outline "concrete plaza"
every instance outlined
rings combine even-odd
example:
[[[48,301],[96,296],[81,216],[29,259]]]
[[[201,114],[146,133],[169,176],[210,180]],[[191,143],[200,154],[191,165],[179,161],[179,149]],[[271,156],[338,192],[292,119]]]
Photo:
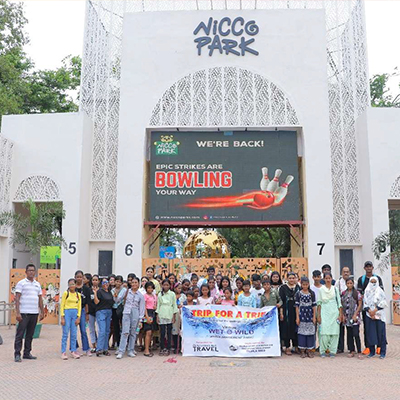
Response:
[[[52,400],[72,398],[87,398],[99,400],[201,400],[216,399],[220,400],[309,399],[398,399],[398,386],[400,355],[400,327],[388,325],[388,353],[386,359],[350,359],[341,354],[334,359],[301,359],[296,355],[270,359],[187,358],[175,357],[176,362],[165,362],[169,358],[156,355],[152,358],[146,358],[140,352],[135,359],[125,358],[118,360],[113,357],[83,357],[78,360],[62,361],[59,354],[61,331],[59,326],[43,326],[40,339],[34,339],[32,353],[39,358],[35,361],[25,360],[21,363],[13,362],[13,344],[15,328],[0,327],[4,343],[0,348],[0,400]]]

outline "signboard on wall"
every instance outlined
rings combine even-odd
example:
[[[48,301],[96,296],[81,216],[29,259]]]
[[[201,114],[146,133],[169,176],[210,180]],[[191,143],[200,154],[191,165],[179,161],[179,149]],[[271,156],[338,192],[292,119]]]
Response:
[[[195,223],[203,224],[253,222],[266,223],[295,223],[300,221],[300,207],[297,138],[295,131],[261,131],[199,132],[158,132],[151,132],[151,157],[149,221],[157,223],[172,223],[176,224]]]
[[[61,247],[57,246],[45,246],[40,248],[40,263],[43,264],[56,264],[58,259],[62,258],[61,257]]]

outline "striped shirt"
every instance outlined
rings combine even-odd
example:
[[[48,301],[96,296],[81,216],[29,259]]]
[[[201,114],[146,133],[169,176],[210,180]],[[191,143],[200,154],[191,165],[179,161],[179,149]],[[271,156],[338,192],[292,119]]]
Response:
[[[20,301],[20,314],[39,314],[39,299],[38,297],[42,292],[40,284],[35,280],[31,281],[26,278],[17,283],[15,290],[15,292],[21,294]]]

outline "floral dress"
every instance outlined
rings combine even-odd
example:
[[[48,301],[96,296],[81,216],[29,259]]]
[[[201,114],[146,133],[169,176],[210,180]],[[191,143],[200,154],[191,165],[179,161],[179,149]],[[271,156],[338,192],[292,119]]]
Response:
[[[295,301],[295,306],[299,308],[299,312],[300,324],[298,327],[298,334],[307,336],[315,334],[315,326],[313,322],[313,307],[316,307],[316,303],[315,294],[312,292],[307,293],[303,293],[303,291],[296,292]]]

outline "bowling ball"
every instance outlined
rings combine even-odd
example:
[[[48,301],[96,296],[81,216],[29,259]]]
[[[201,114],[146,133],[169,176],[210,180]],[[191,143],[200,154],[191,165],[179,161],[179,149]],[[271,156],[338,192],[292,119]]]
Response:
[[[261,209],[267,209],[273,205],[275,199],[273,193],[269,192],[261,192],[254,195],[254,199],[253,201],[252,208]]]

